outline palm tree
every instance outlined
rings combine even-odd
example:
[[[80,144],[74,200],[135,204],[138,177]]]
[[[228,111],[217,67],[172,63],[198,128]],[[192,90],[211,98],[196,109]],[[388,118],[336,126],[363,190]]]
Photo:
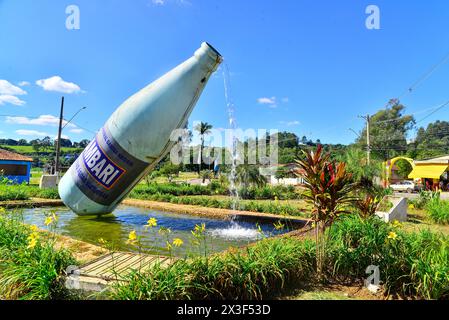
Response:
[[[214,127],[212,125],[206,122],[200,122],[200,123],[196,125],[194,129],[199,133],[201,138],[200,155],[200,162],[198,172],[199,173],[201,172],[202,158],[202,152],[204,148],[204,139],[205,135],[207,135],[211,133],[211,129]]]
[[[259,168],[257,166],[245,165],[241,165],[237,167],[237,180],[240,184],[244,186],[248,186],[250,185],[258,187],[262,187],[266,185],[267,181],[266,177],[260,174]]]

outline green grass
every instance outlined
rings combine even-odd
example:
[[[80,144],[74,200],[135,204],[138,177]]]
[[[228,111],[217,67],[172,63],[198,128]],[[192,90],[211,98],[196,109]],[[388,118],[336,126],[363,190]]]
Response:
[[[302,280],[306,280],[313,276],[314,264],[314,244],[310,241],[297,241],[293,239],[284,238],[280,239],[263,240],[254,245],[244,249],[230,251],[205,258],[196,258],[189,260],[180,260],[165,269],[157,265],[147,272],[143,273],[134,273],[127,276],[128,283],[117,284],[111,292],[111,298],[116,299],[208,299],[255,299],[268,298],[275,295],[289,284]]]
[[[11,150],[18,153],[35,154],[36,152],[32,146],[18,146],[4,145],[0,145],[0,148]],[[77,152],[81,150],[77,148],[65,147],[61,147],[61,151],[64,152]],[[48,148],[45,150],[41,150],[44,152],[54,152],[54,148]]]
[[[147,272],[141,273],[135,272],[127,277],[128,282],[117,284],[111,294],[113,299],[262,299],[271,298],[300,283],[308,287],[316,283],[315,264],[315,246],[313,241],[293,238],[274,238],[263,240],[252,246],[241,249],[235,249],[222,254],[186,260],[180,260],[166,268],[156,265]],[[358,282],[368,276],[364,272],[369,265],[379,266],[381,279],[386,293],[411,297],[429,299],[440,299],[449,298],[449,238],[429,232],[411,233],[404,232],[397,226],[385,223],[375,216],[364,220],[357,215],[348,215],[336,223],[329,231],[326,249],[326,269],[324,275],[325,279],[330,282],[343,281],[350,283]],[[325,295],[318,297],[313,298],[330,298]]]
[[[57,188],[44,189],[40,189],[36,186],[22,185],[14,185],[0,184],[0,201],[28,200],[32,197],[42,198],[49,199],[59,199],[59,194]]]
[[[28,200],[29,198],[29,187],[25,185],[12,185],[0,184],[0,201],[19,200]]]
[[[385,223],[376,217],[364,220],[355,215],[348,215],[340,220],[330,229],[327,249],[330,271],[334,277],[345,279],[366,278],[365,270],[370,265],[378,266],[381,274],[381,278],[387,292],[397,293],[404,295],[415,295],[421,298],[432,299],[449,298],[449,237],[427,231],[423,231],[416,233],[411,233],[404,231],[399,227]]]
[[[38,168],[33,168],[33,170],[31,170],[30,184],[33,185],[39,185],[41,176],[43,175],[43,171],[41,170],[36,169]]]
[[[155,201],[172,203],[176,204],[193,205],[205,207],[225,209],[234,209],[234,205],[232,200],[228,198],[226,199],[218,199],[214,197],[206,196],[176,196],[169,194],[162,194],[158,193],[154,194],[145,194],[132,191],[129,196],[130,198]],[[285,204],[278,201],[265,201],[252,200],[248,201],[240,201],[235,208],[237,210],[284,215],[297,216],[308,216],[307,212],[303,211],[303,208],[295,205]]]
[[[28,248],[29,242],[29,237],[33,231],[22,223],[20,214],[8,214],[2,213],[0,220],[0,297],[4,299],[50,299],[65,298],[67,294],[61,281],[64,270],[70,265],[76,264],[76,262],[67,250],[56,250],[54,247],[54,240],[51,236],[40,234],[35,248]]]
[[[445,225],[449,224],[449,202],[447,201],[440,200],[439,198],[434,198],[428,202],[426,206],[426,209],[431,220],[438,224]]]

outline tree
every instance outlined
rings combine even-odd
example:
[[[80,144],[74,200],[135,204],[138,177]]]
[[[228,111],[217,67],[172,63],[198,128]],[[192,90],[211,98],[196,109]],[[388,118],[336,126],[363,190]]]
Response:
[[[42,147],[42,143],[40,139],[36,139],[31,141],[30,142],[32,146],[35,151],[35,152],[39,153]]]
[[[60,147],[72,147],[72,143],[70,139],[66,139],[62,138],[61,139]],[[58,140],[56,138],[55,140],[55,144],[56,144]]]
[[[159,177],[161,175],[160,171],[156,170],[154,170],[145,176],[145,180],[148,187],[150,184],[151,183],[155,181],[157,177]]]
[[[53,144],[51,138],[48,136],[45,137],[41,140],[40,141],[41,146],[44,151],[50,149]]]
[[[29,145],[26,139],[22,139],[18,140],[18,145],[23,146]]]
[[[409,145],[408,155],[413,158],[418,159],[423,159],[435,157],[448,154],[449,152],[449,122],[437,120],[438,121],[428,124],[427,128],[420,127],[417,132],[417,134],[414,142]]]
[[[406,160],[402,159],[400,159],[394,164],[396,165],[398,169],[398,173],[403,179],[407,179],[409,174],[410,174],[413,169],[412,165]]]
[[[258,187],[262,187],[262,186],[266,185],[267,181],[266,177],[260,174],[259,168],[256,166],[252,165],[242,164],[237,167],[236,178],[238,179],[236,179],[238,183],[244,186],[250,186],[250,185]]]
[[[161,174],[166,176],[169,182],[172,182],[174,176],[177,176],[179,173],[179,166],[174,164],[170,162],[166,162],[159,170]]]
[[[378,111],[377,113],[370,117],[370,142],[373,158],[378,158],[384,160],[386,160],[394,156],[404,154],[407,150],[407,132],[412,129],[415,123],[414,117],[411,115],[404,115],[405,107],[397,100],[392,100],[389,107]],[[365,126],[357,140],[357,144],[366,150],[366,128]]]
[[[279,149],[286,148],[298,148],[299,144],[299,139],[296,134],[289,132],[283,131],[285,132],[279,132],[278,135],[278,145]]]
[[[201,172],[202,162],[202,154],[204,147],[204,136],[210,134],[211,131],[210,131],[213,127],[212,125],[206,122],[200,122],[200,123],[196,125],[194,129],[200,134],[201,141],[200,152],[200,160],[198,172],[199,173]]]
[[[81,140],[79,143],[79,147],[82,148],[86,148],[87,146],[90,142],[89,140],[85,139]]]
[[[357,200],[350,194],[354,189],[354,184],[351,183],[352,177],[346,170],[345,162],[336,163],[330,160],[330,153],[324,154],[320,144],[315,151],[303,151],[303,159],[297,159],[298,169],[297,174],[303,178],[306,189],[302,196],[313,205],[312,216],[312,220],[315,226],[315,230],[317,257],[317,272],[320,277],[324,270],[325,248],[326,241],[325,237],[325,231],[327,227],[331,226],[337,217],[344,213],[348,213],[348,204],[352,204]]]
[[[367,163],[366,152],[362,150],[356,146],[351,146],[345,153],[341,155],[336,157],[337,160],[346,164],[346,171],[352,175],[353,182],[356,182],[360,187],[367,188],[371,188],[373,184],[373,178],[381,176],[382,168],[382,162],[372,159],[369,165]]]
[[[211,180],[213,176],[213,172],[210,170],[203,170],[200,172],[200,176],[202,180],[202,183],[205,183],[206,180]]]

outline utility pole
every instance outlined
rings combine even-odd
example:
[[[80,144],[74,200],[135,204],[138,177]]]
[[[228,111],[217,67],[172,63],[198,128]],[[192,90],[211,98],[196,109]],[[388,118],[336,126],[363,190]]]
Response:
[[[366,123],[366,131],[367,149],[367,163],[369,166],[370,162],[370,153],[371,149],[370,140],[370,115],[365,115],[367,116],[358,116],[361,118],[365,119]]]
[[[61,100],[60,114],[59,125],[57,141],[56,146],[56,152],[55,169],[55,173],[58,177],[59,175],[59,165],[60,151],[61,141],[60,143],[61,138],[62,128],[63,118],[64,98],[63,96]]]
[[[366,115],[366,124],[367,130],[366,128],[367,134],[367,163],[369,166],[370,162],[370,153],[371,149],[370,142],[370,116],[368,115]]]

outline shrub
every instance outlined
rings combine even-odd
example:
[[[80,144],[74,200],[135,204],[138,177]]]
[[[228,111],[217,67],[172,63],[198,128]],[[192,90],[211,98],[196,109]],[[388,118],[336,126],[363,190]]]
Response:
[[[111,293],[112,298],[119,299],[260,299],[274,296],[278,292],[285,288],[285,284],[307,279],[313,276],[314,262],[314,246],[312,241],[299,241],[288,238],[262,240],[253,246],[207,257],[199,257],[189,260],[180,260],[170,266],[163,268],[159,265],[152,267],[148,272],[131,274],[126,277],[127,282],[117,283]]]
[[[414,207],[418,209],[422,209],[426,207],[426,206],[429,202],[430,201],[434,199],[440,198],[440,194],[439,192],[431,191],[427,191],[421,190],[417,199],[410,199],[409,202],[414,205]]]
[[[441,200],[438,198],[433,198],[427,203],[426,208],[427,211],[431,220],[438,224],[449,224],[449,202]]]
[[[30,228],[22,224],[20,218],[9,215],[0,218],[0,296],[9,299],[53,299],[66,297],[66,292],[60,280],[61,275],[68,266],[76,263],[68,251],[54,249],[54,241],[47,237],[41,236],[42,240],[39,240],[34,248],[28,248],[30,232]]]
[[[436,299],[449,297],[449,238],[426,231],[411,234],[402,231],[393,225],[385,223],[376,216],[364,219],[357,215],[349,215],[340,219],[329,231],[329,246],[327,252],[328,258],[333,269],[327,270],[334,276],[347,279],[366,278],[365,269],[370,265],[375,265],[379,267],[381,279],[387,292],[397,292],[403,294],[414,294],[421,298]]]
[[[29,198],[29,194],[27,190],[28,186],[24,185],[12,185],[0,184],[0,201],[21,200],[28,200]]]

